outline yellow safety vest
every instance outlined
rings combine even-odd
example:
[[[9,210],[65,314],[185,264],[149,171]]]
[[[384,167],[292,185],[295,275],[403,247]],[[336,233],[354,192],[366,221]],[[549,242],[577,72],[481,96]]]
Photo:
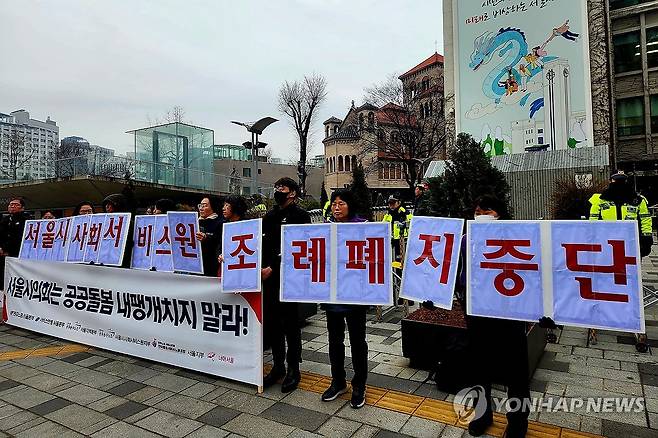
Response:
[[[332,214],[331,209],[331,202],[329,201],[327,201],[324,206],[322,211],[322,215],[324,219],[328,221],[330,218]]]
[[[405,221],[407,224],[404,231],[404,238],[408,237],[409,225],[411,214],[406,214],[404,207],[400,207],[398,211],[405,216]],[[393,223],[392,230],[393,236],[391,237],[395,240],[399,240],[401,233],[398,223]],[[388,212],[383,216],[382,222],[387,222],[392,223],[393,219],[392,215]]]
[[[633,204],[626,203],[621,206],[621,220],[635,220],[639,221],[641,234],[651,236],[652,232],[652,222],[648,207],[648,201],[644,196],[638,195],[638,202]],[[594,194],[589,201],[591,205],[589,220],[595,220],[614,221],[618,220],[617,215],[617,208],[615,203],[601,198],[601,194]]]

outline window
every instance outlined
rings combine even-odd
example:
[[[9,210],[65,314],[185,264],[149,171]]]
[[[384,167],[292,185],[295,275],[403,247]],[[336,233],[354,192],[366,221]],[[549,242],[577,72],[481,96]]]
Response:
[[[378,177],[381,181],[383,178],[383,170],[384,168],[382,163],[379,163],[378,168]]]
[[[539,145],[543,145],[544,143],[544,137],[538,137],[538,143]]]
[[[351,161],[349,156],[345,156],[345,162],[344,164],[346,173],[351,171]]]
[[[355,169],[357,166],[356,156],[352,156],[352,169]]]
[[[258,174],[261,175],[262,173],[262,169],[259,168],[258,170]]]
[[[243,168],[242,174],[244,178],[245,177],[250,178],[251,176],[251,169],[249,168]]]
[[[374,118],[374,114],[373,112],[369,112],[368,115],[367,120],[368,118],[368,128],[370,129],[374,129],[374,122],[375,122]]]
[[[390,173],[389,166],[388,164],[384,164],[384,173],[383,178],[385,179],[389,179],[390,177]]]
[[[383,129],[378,129],[377,133],[377,137],[378,141],[382,142],[386,141],[386,137],[385,133]]]
[[[337,124],[335,127],[334,125],[333,133],[335,134],[339,132],[339,127]]]
[[[658,27],[654,27],[652,28],[647,28],[646,31],[647,48],[646,46],[647,54],[647,64],[649,68],[654,67],[658,67]]]
[[[632,97],[634,98],[621,99],[617,101],[617,115],[618,135],[620,136],[641,135],[645,133],[644,108],[644,102],[643,97]]]
[[[650,110],[651,128],[651,132],[658,135],[658,95],[650,95]]]
[[[343,158],[344,157],[340,156],[338,158],[338,171],[341,172],[344,170],[343,165]]]
[[[610,9],[613,10],[633,6],[644,3],[645,3],[651,0],[610,0]]]
[[[325,137],[329,137],[330,133],[330,128],[328,124],[325,128]]]
[[[615,73],[622,73],[632,71],[641,70],[642,68],[640,45],[640,31],[636,31],[613,36]]]
[[[362,130],[364,127],[364,118],[362,113],[360,113],[358,117],[358,122],[359,130]]]

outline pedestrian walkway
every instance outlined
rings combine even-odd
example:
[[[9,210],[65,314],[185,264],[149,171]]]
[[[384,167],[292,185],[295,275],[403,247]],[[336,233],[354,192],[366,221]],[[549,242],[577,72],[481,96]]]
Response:
[[[323,312],[311,318],[303,331],[303,377],[298,391],[282,395],[277,387],[258,395],[253,387],[173,367],[75,344],[4,325],[0,327],[0,429],[6,436],[29,437],[193,437],[359,437],[468,437],[468,432],[458,424],[452,406],[453,396],[437,390],[433,382],[426,382],[428,371],[412,369],[401,355],[400,310],[393,309],[385,314],[385,322],[375,323],[373,312],[367,325],[370,370],[366,406],[359,410],[350,409],[347,396],[329,403],[320,402],[320,394],[329,384],[328,340]],[[611,438],[658,438],[658,358],[650,352],[643,354],[635,352],[634,338],[627,333],[600,332],[598,345],[586,347],[586,329],[567,328],[558,332],[558,344],[547,344],[544,355],[531,383],[532,396],[593,397],[644,397],[645,409],[638,413],[544,412],[531,414],[530,438],[570,438],[603,436]],[[658,254],[644,260],[645,284],[658,289]],[[651,347],[658,347],[658,309],[647,310],[647,330]],[[488,437],[502,437],[505,425],[505,415],[497,414],[494,426],[488,430]],[[493,395],[504,395],[499,388]]]

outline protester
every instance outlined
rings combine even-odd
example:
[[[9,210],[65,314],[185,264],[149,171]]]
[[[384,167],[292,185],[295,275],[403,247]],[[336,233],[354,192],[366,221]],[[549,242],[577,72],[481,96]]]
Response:
[[[157,201],[156,202],[154,207],[153,214],[165,214],[169,211],[176,211],[176,205],[172,199],[164,198]]]
[[[92,214],[94,213],[94,211],[93,204],[89,201],[84,200],[79,203],[78,203],[73,212],[73,216]]]
[[[131,264],[132,250],[134,243],[133,237],[134,223],[134,214],[133,207],[129,202],[129,198],[122,193],[115,193],[107,196],[102,202],[102,206],[105,213],[131,213],[131,218],[128,224],[128,230],[124,255],[121,267],[126,268],[130,268]]]
[[[25,211],[25,203],[23,199],[19,198],[12,198],[8,205],[8,215],[2,218],[0,225],[0,263],[2,278],[2,284],[4,284],[4,276],[5,260],[7,256],[16,257],[19,255],[25,222],[31,217]]]
[[[150,205],[146,208],[145,213],[147,215],[151,215],[155,214],[155,205]]]
[[[56,217],[52,210],[47,210],[42,214],[41,218],[44,219],[56,219]]]
[[[472,316],[466,316],[470,358],[470,374],[473,386],[481,386],[484,390],[486,409],[481,416],[472,420],[468,428],[470,436],[481,436],[493,422],[493,413],[491,395],[492,382],[506,384],[508,399],[515,398],[523,403],[517,411],[507,413],[507,438],[524,438],[527,432],[529,411],[528,410],[530,395],[528,381],[528,349],[525,322]],[[506,203],[494,196],[487,196],[477,198],[474,208],[474,219],[478,221],[511,219]],[[466,235],[462,239],[462,248],[460,258],[460,274],[458,278],[456,293],[465,310],[466,271]]]
[[[199,230],[196,234],[197,239],[201,242],[201,250],[202,254],[204,275],[215,277],[217,276],[219,267],[217,258],[219,254],[219,249],[221,241],[221,237],[223,218],[216,213],[220,211],[220,200],[211,196],[205,196],[198,205],[199,219]]]
[[[229,195],[224,201],[222,212],[224,223],[235,222],[243,220],[248,211],[248,207],[246,201],[242,196],[236,195]],[[220,234],[218,251],[221,253],[218,257],[218,262],[223,264],[223,255],[221,254],[222,248],[222,243],[221,236]]]
[[[303,224],[311,222],[310,215],[296,204],[300,191],[298,184],[290,178],[285,177],[278,180],[275,184],[274,198],[277,204],[266,214],[263,220],[263,262],[265,335],[269,337],[269,341],[272,346],[273,366],[270,372],[264,379],[264,386],[271,386],[285,375],[281,389],[284,394],[296,389],[301,378],[299,367],[301,360],[301,329],[299,319],[298,303],[280,302],[279,298],[280,276],[280,265],[281,227],[285,224]],[[285,365],[286,360],[288,365],[287,373]],[[288,346],[286,356],[286,341]]]
[[[243,220],[247,212],[248,208],[247,204],[245,200],[242,196],[236,195],[229,195],[224,201],[222,212],[225,222],[233,222]]]
[[[326,315],[329,344],[329,355],[331,366],[332,384],[321,396],[322,401],[332,401],[347,391],[346,374],[344,367],[345,353],[345,322],[347,324],[349,335],[354,373],[351,383],[352,388],[351,407],[357,409],[362,407],[365,403],[365,392],[368,369],[367,356],[368,348],[366,340],[366,316],[367,306],[335,304],[323,304],[322,306],[326,311]],[[357,217],[354,195],[348,190],[343,189],[333,192],[330,201],[333,216],[331,222],[365,222],[365,220]]]

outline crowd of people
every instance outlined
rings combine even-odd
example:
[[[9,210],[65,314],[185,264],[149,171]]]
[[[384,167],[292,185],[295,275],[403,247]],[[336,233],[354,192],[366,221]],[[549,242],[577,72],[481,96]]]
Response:
[[[262,200],[256,199],[250,212],[247,200],[238,194],[222,198],[203,196],[196,207],[199,214],[199,230],[196,236],[201,243],[204,263],[204,276],[218,276],[222,261],[221,246],[223,224],[243,220],[251,213],[263,217],[263,240],[262,271],[264,302],[264,326],[265,344],[272,347],[273,366],[264,379],[264,387],[280,383],[282,393],[294,392],[301,380],[302,342],[299,303],[280,302],[281,226],[289,224],[311,224],[311,216],[297,202],[301,191],[297,182],[289,178],[282,178],[275,183],[274,206],[267,212]],[[491,400],[491,386],[493,382],[504,383],[508,389],[508,397],[526,401],[529,397],[526,326],[523,322],[467,316],[468,353],[462,366],[467,368],[471,386],[479,385],[483,388],[486,408],[484,414],[470,422],[469,433],[473,436],[481,436],[494,421]],[[357,410],[365,404],[368,373],[366,330],[367,305],[322,304],[326,314],[332,382],[321,396],[322,401],[330,402],[348,391],[345,367],[345,328],[348,332],[354,376],[351,380],[351,406]],[[640,228],[641,256],[651,251],[651,225],[645,197],[635,194],[622,171],[611,176],[609,188],[590,199],[590,220],[635,220]],[[396,260],[400,262],[401,239],[407,236],[412,214],[427,216],[428,186],[419,184],[415,189],[413,211],[407,211],[397,196],[388,197],[388,210],[382,221],[391,222],[392,231],[391,242]],[[4,257],[18,257],[25,221],[31,217],[25,212],[25,202],[19,198],[10,200],[7,214],[0,222],[0,267],[4,272]],[[333,191],[321,214],[326,222],[365,222],[366,218],[357,216],[358,202],[349,188]],[[488,194],[479,198],[474,203],[470,219],[481,220],[512,219],[506,202]],[[508,414],[507,438],[525,437],[529,412],[522,408]],[[105,198],[98,208],[99,212],[130,212],[126,197],[122,194],[114,194]],[[466,308],[465,236],[464,236],[455,298]],[[147,209],[147,214],[161,214],[186,208],[169,199],[161,199]],[[97,209],[92,202],[82,201],[74,208],[73,215],[93,214]],[[42,218],[56,218],[53,211],[42,212]]]

